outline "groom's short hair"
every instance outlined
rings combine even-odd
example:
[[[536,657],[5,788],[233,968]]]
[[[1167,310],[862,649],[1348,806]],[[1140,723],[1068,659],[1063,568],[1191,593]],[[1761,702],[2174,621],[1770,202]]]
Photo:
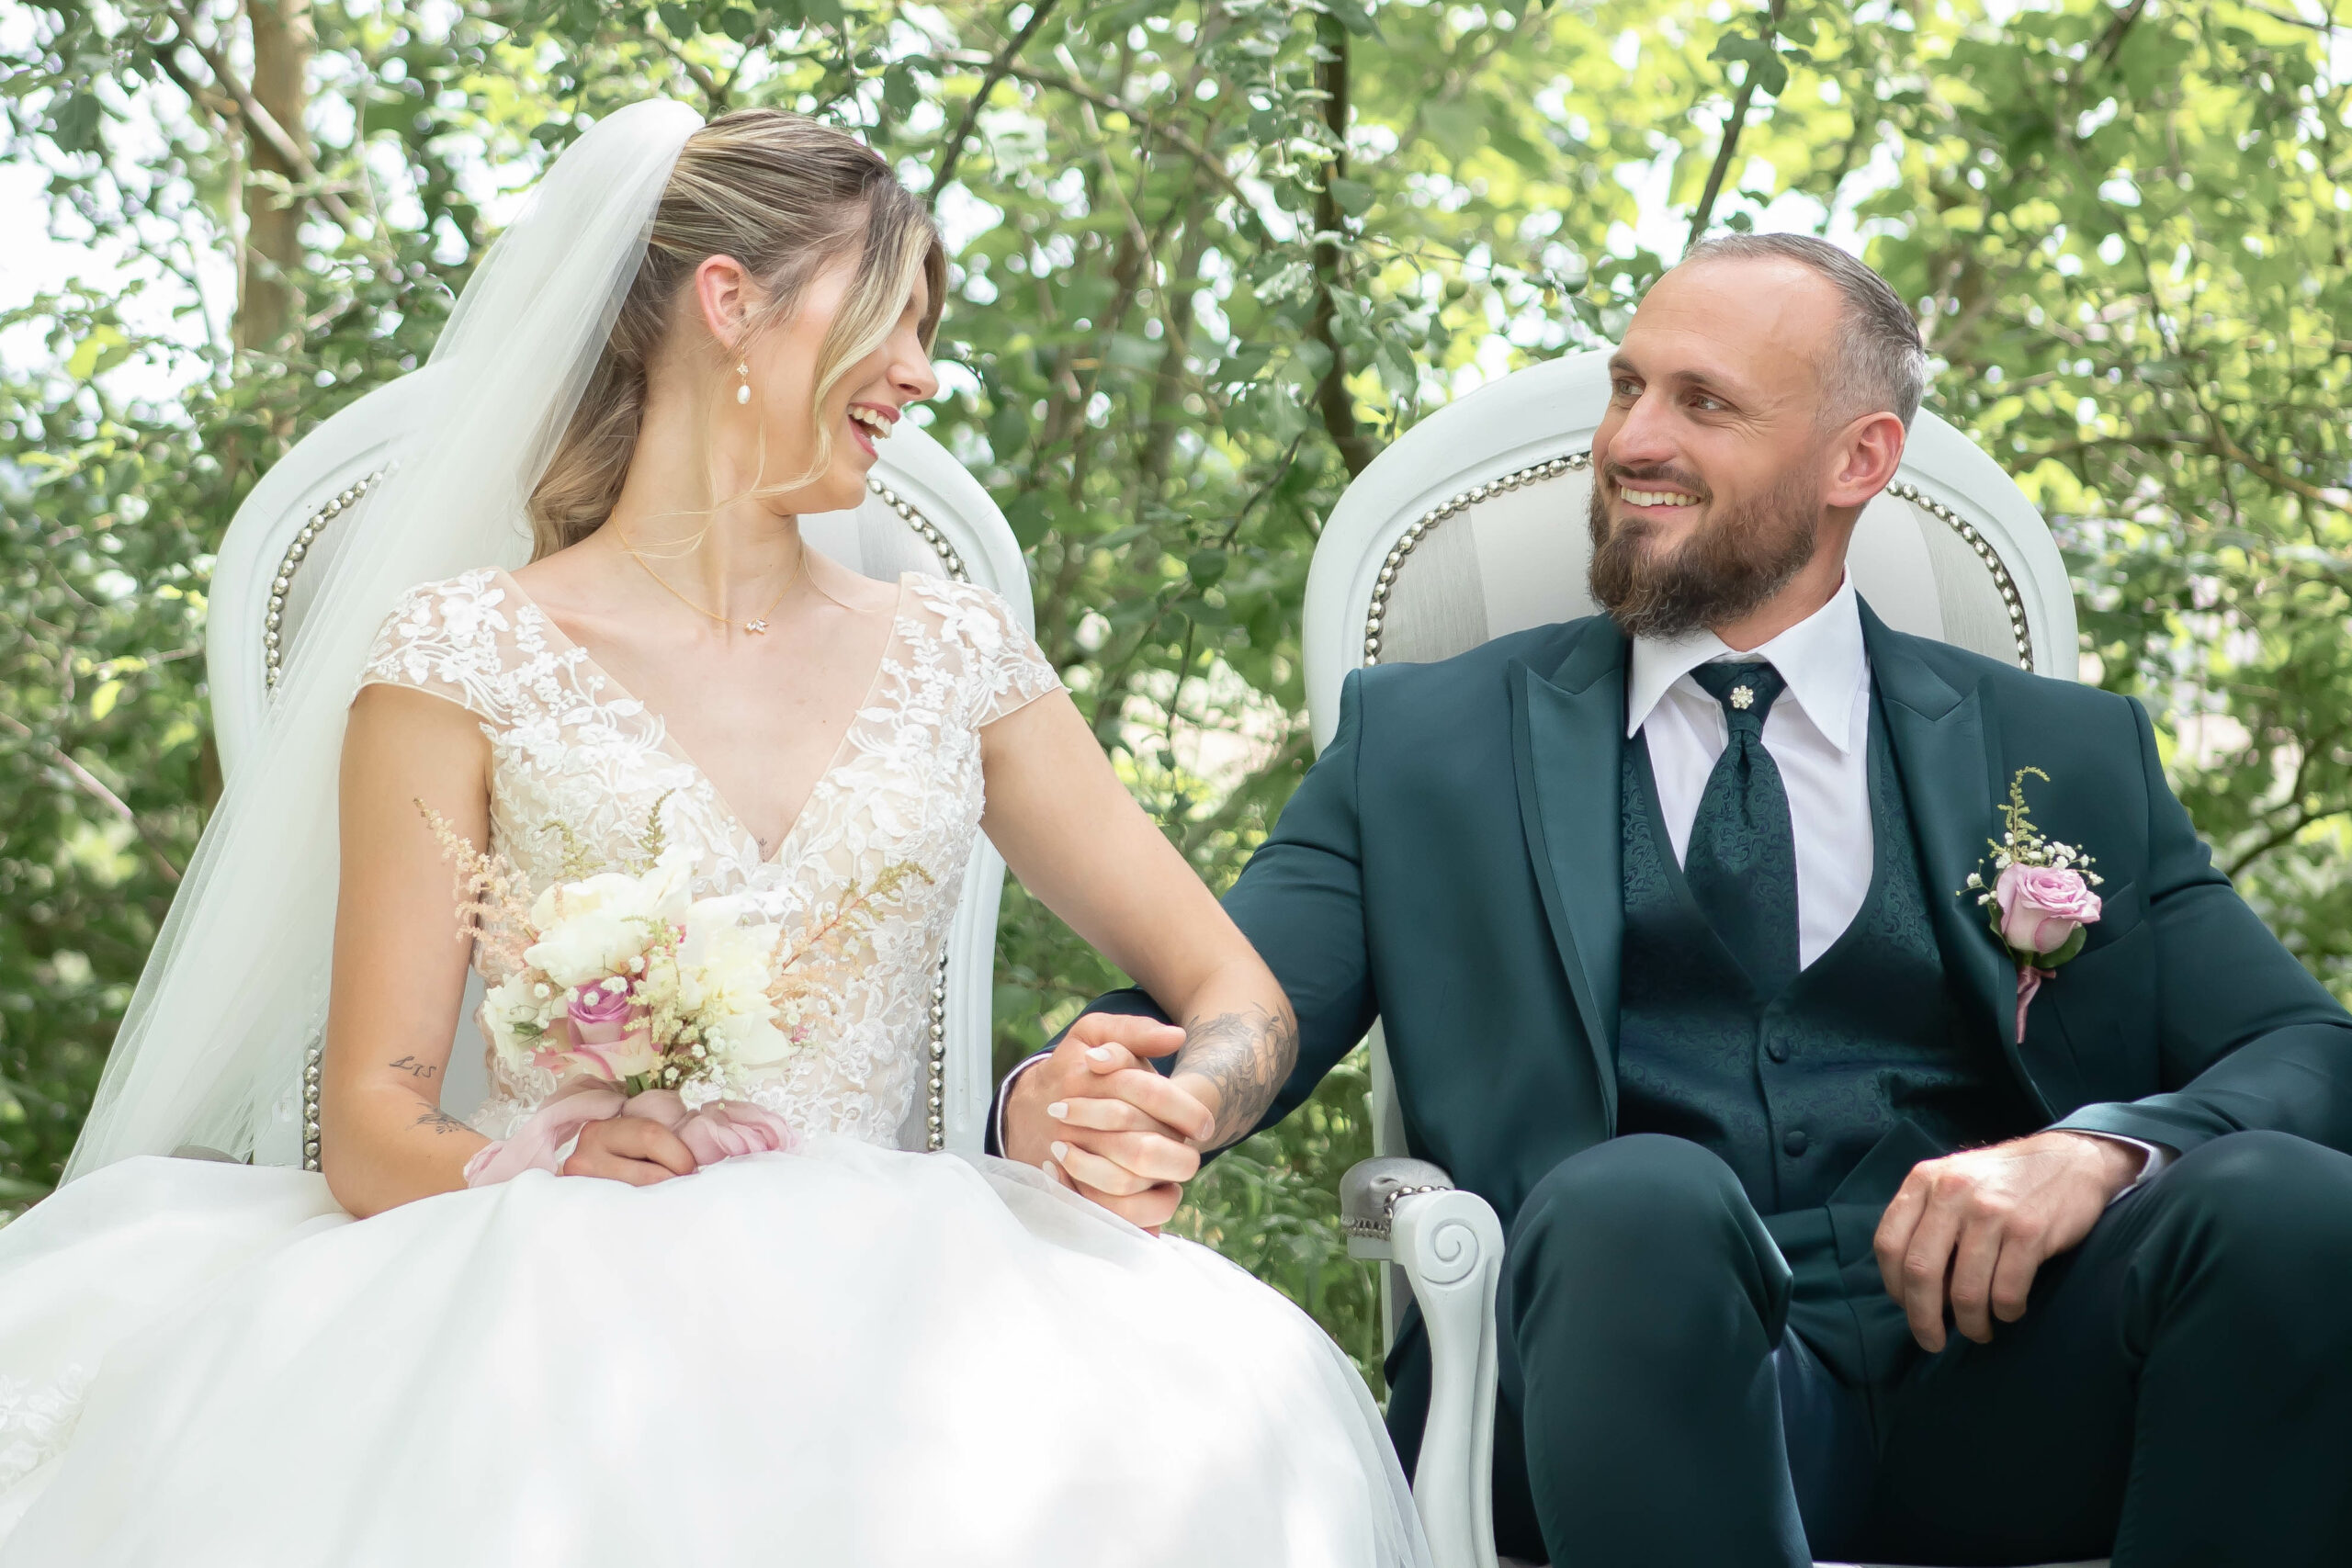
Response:
[[[1845,307],[1846,322],[1834,365],[1827,367],[1837,405],[1832,417],[1885,411],[1894,412],[1908,428],[1920,404],[1927,378],[1927,356],[1916,321],[1892,288],[1871,268],[1832,243],[1811,236],[1779,233],[1728,233],[1705,239],[1687,252],[1680,265],[1707,261],[1774,258],[1794,262],[1824,276],[1838,290]]]

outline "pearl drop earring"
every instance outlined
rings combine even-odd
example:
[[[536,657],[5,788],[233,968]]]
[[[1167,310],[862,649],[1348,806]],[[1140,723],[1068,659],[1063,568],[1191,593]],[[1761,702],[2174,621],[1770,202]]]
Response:
[[[749,378],[748,362],[739,361],[736,371],[742,379],[737,390],[735,400],[739,405],[747,405],[751,399],[752,393]]]

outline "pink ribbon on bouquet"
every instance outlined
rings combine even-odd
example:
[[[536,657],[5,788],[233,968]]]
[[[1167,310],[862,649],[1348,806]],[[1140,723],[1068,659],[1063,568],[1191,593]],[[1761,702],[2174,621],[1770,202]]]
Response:
[[[701,1167],[741,1155],[794,1150],[799,1142],[789,1122],[757,1104],[738,1100],[717,1101],[690,1111],[675,1090],[659,1089],[630,1096],[607,1084],[589,1079],[547,1101],[509,1138],[485,1145],[466,1165],[463,1177],[469,1189],[506,1181],[526,1170],[558,1171],[560,1152],[590,1123],[627,1115],[651,1120],[675,1133]]]

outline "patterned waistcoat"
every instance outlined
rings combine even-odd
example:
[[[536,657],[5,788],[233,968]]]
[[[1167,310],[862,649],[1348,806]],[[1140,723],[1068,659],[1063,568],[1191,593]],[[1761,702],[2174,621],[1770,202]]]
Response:
[[[1874,853],[1872,879],[1860,911],[1834,944],[1775,996],[1758,996],[1692,901],[1662,821],[1646,746],[1638,738],[1624,749],[1623,807],[1625,937],[1623,950],[1618,1131],[1666,1133],[1702,1144],[1729,1164],[1761,1216],[1835,1205],[1875,1215],[1917,1158],[2030,1131],[2037,1123],[1993,1041],[1968,1028],[1934,935],[1914,834],[1874,693],[1867,745]]]

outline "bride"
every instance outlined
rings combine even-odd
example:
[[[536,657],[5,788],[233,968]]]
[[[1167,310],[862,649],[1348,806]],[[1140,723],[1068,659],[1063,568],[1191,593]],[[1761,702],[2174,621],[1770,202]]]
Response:
[[[856,504],[879,440],[936,385],[926,355],[945,281],[941,244],[922,207],[850,137],[771,110],[699,119],[659,102],[609,116],[565,154],[471,282],[434,357],[444,405],[334,558],[260,746],[217,813],[127,1020],[65,1187],[0,1234],[0,1565],[565,1564],[1382,1564],[1426,1560],[1408,1495],[1361,1380],[1311,1321],[1211,1252],[1148,1232],[1076,1193],[1080,1154],[1059,1173],[893,1147],[921,1080],[932,977],[976,831],[986,830],[1026,884],[1187,1024],[1166,1107],[1204,1142],[1250,1124],[1287,1065],[1289,1010],[1272,977],[1124,791],[1040,652],[990,592],[920,576],[873,582],[802,548],[794,516]],[[862,938],[817,955],[815,1034],[748,1091],[797,1133],[797,1148],[707,1162],[660,1119],[590,1121],[571,1150],[533,1155],[552,1075],[502,1061],[470,1125],[437,1104],[472,943],[458,937],[450,874],[420,805],[544,885],[627,857],[650,820],[693,856],[696,895],[743,894],[782,920],[813,921],[888,880]],[[156,1157],[187,1142],[249,1154],[323,1023],[322,1170]]]

